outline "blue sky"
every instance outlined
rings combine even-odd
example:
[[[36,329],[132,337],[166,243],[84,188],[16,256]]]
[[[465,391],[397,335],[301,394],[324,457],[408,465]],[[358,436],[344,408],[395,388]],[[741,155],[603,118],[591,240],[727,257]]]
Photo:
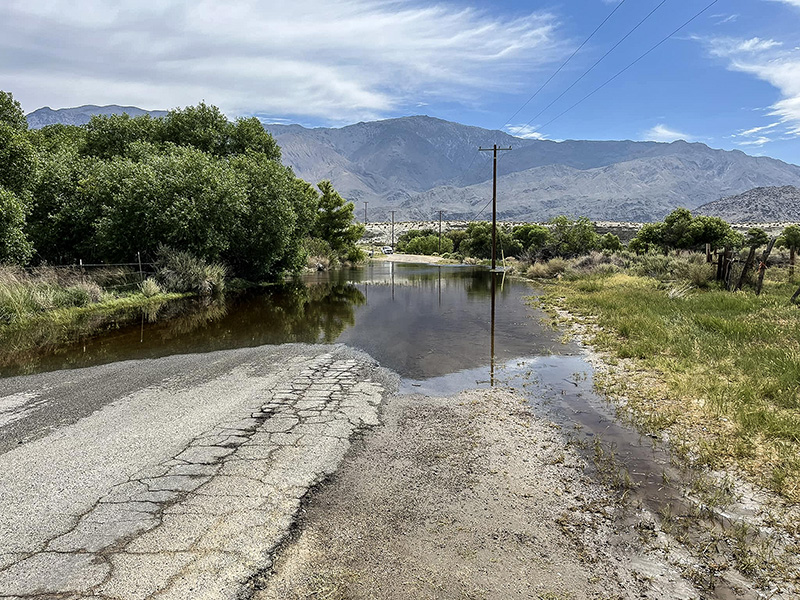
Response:
[[[153,109],[183,106],[203,100],[220,106],[230,117],[256,115],[269,122],[296,122],[308,126],[337,126],[365,120],[420,114],[547,139],[623,139],[669,141],[680,138],[800,163],[800,0],[720,0],[684,29],[580,105],[559,116],[706,6],[712,0],[666,0],[596,0],[575,0],[556,2],[470,1],[430,2],[379,0],[295,0],[290,3],[253,0],[208,1],[164,0],[146,5],[138,0],[5,0],[0,7],[0,89],[11,91],[28,112],[45,105],[56,108],[90,104],[121,104]],[[657,6],[653,15],[548,110],[541,111]],[[529,104],[523,105],[615,7],[616,13]]]

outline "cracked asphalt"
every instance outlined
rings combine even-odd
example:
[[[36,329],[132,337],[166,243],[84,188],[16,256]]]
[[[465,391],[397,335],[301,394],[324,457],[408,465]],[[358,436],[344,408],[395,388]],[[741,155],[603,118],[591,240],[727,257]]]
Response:
[[[367,356],[342,346],[285,345],[171,357],[0,380],[0,598],[217,599],[248,598],[250,580],[271,567],[275,550],[288,535],[306,492],[335,471],[360,429],[377,424],[382,397],[397,390],[397,379]]]

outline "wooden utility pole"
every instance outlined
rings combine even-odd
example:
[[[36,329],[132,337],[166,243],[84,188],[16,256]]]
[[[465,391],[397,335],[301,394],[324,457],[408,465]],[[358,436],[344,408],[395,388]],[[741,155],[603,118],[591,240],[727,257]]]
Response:
[[[442,215],[443,211],[439,209],[439,232],[438,249],[438,253],[441,254],[441,248],[442,226]]]
[[[394,249],[394,236],[395,216],[395,212],[397,211],[391,211],[390,210],[392,219],[391,226],[391,245],[393,251]]]
[[[368,202],[365,201],[364,204],[364,221],[365,227],[367,224],[367,208]]]
[[[510,146],[507,148],[498,148],[497,144],[494,144],[492,148],[485,148],[479,147],[479,151],[493,151],[493,182],[492,201],[493,207],[492,230],[492,263],[491,267],[492,271],[496,271],[496,217],[497,209],[496,204],[497,154],[498,150],[504,151],[508,151],[512,149]]]

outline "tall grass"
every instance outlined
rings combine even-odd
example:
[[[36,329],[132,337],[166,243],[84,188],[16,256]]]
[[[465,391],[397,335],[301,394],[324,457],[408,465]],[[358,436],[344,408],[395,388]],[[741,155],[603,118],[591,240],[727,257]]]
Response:
[[[104,292],[94,281],[82,279],[79,273],[68,269],[41,268],[29,273],[14,267],[0,266],[0,324],[7,324],[30,318],[42,313],[60,308],[81,307],[101,301]]]
[[[640,413],[650,419],[653,414],[670,415],[666,422],[678,422],[700,460],[718,468],[734,462],[751,473],[756,480],[794,500],[800,500],[800,310],[787,302],[796,285],[779,270],[771,272],[761,297],[749,291],[733,293],[719,289],[703,290],[687,287],[687,293],[671,294],[675,286],[651,277],[626,274],[566,278],[553,284],[545,301],[589,318],[597,328],[593,343],[620,359],[628,359],[639,369],[645,370],[665,387],[638,390]],[[711,269],[700,263],[690,263],[689,276],[698,278],[698,284],[710,277]]]
[[[180,293],[190,292],[205,295],[209,295],[223,292],[225,287],[226,269],[224,265],[217,263],[209,263],[186,252],[172,249],[162,245],[157,251],[156,256],[157,282],[164,291]]]

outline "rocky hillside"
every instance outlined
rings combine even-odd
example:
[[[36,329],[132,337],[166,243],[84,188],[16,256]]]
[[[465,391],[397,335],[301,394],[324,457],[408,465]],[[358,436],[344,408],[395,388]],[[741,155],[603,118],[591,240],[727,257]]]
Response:
[[[800,222],[800,189],[793,186],[783,186],[781,187],[759,187],[734,196],[723,198],[700,206],[693,212],[700,214],[719,217],[733,223],[792,222]]]
[[[704,144],[679,141],[671,143],[620,141],[545,141],[516,138],[504,133],[420,116],[364,123],[334,129],[268,125],[282,149],[284,160],[299,176],[313,183],[328,178],[345,197],[358,203],[368,201],[370,220],[386,219],[393,209],[398,219],[428,219],[440,209],[451,218],[473,218],[491,197],[491,152],[477,153],[477,147],[511,146],[514,150],[503,153],[498,162],[499,211],[503,219],[543,220],[559,214],[584,215],[596,220],[650,221],[660,219],[678,206],[693,207],[759,186],[780,185],[800,185],[800,167],[767,157],[753,157],[738,151],[713,150]]]
[[[133,117],[148,114],[154,117],[161,117],[166,115],[167,111],[149,111],[130,106],[106,105],[108,106],[85,105],[80,107],[59,109],[54,110],[48,107],[44,107],[30,113],[26,116],[30,129],[38,129],[48,125],[59,123],[69,125],[86,125],[93,115],[109,115],[126,113]]]

